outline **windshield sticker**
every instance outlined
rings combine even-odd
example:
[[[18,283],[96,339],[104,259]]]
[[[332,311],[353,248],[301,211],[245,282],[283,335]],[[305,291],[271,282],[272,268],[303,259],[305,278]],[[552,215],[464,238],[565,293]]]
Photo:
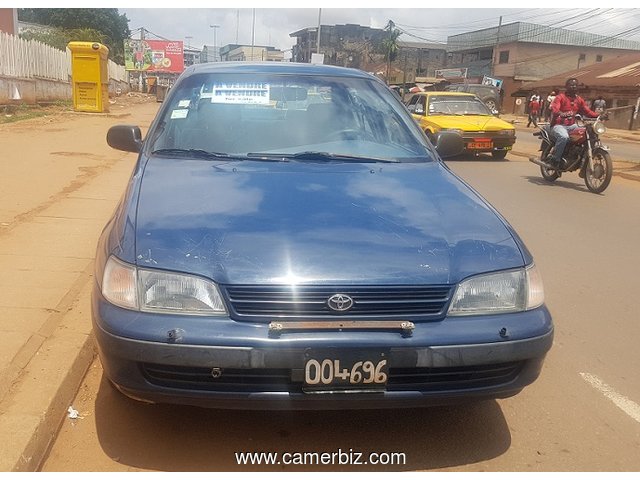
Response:
[[[180,100],[178,104],[178,107],[189,107],[190,103],[190,100],[188,99],[186,100]]]
[[[189,110],[185,109],[176,109],[172,111],[171,115],[171,119],[183,119],[187,117]]]
[[[270,87],[268,83],[254,82],[247,83],[217,83],[212,86],[212,92],[211,103],[217,103],[248,104],[270,104]]]

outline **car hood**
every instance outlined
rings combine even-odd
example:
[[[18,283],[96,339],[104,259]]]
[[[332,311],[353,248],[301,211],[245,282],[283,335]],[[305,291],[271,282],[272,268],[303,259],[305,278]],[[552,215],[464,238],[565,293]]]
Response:
[[[514,130],[514,126],[505,121],[493,116],[479,115],[451,116],[438,115],[428,116],[428,121],[435,124],[444,129],[461,129],[465,131],[481,131]]]
[[[491,208],[439,162],[393,164],[371,163],[319,163],[303,162],[279,163],[248,161],[218,162],[153,158],[145,167],[139,198],[136,223],[136,256],[138,266],[193,273],[227,284],[280,284],[301,283],[338,284],[437,284],[454,283],[465,277],[476,273],[523,266],[523,257],[509,228]]]

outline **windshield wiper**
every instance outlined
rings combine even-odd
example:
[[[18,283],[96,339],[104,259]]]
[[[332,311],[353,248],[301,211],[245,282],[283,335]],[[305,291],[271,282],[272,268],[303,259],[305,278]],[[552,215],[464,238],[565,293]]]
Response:
[[[255,153],[257,152],[247,153],[247,157],[265,159],[281,159],[281,161],[286,161],[286,159],[307,160],[326,159],[340,161],[373,162],[398,163],[399,161],[395,159],[387,159],[375,157],[351,155],[337,154],[319,151],[303,151],[305,152],[289,153]]]
[[[170,148],[160,149],[150,152],[155,155],[163,155],[187,157],[192,157],[212,159],[242,159],[246,160],[246,157],[241,155],[217,152],[208,151],[201,149],[191,149]]]

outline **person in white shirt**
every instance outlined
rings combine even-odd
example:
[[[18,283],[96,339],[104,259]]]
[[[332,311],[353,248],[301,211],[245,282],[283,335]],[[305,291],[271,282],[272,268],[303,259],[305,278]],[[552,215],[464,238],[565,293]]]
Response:
[[[551,118],[551,112],[550,107],[554,100],[556,96],[556,92],[555,91],[551,91],[551,93],[547,96],[544,113],[544,117],[546,122],[549,122]]]

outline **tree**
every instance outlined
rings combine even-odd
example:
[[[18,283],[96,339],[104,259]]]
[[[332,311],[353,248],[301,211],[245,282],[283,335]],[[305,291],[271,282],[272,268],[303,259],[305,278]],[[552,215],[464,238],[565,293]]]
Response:
[[[402,32],[395,28],[395,23],[390,19],[385,29],[388,33],[384,37],[381,42],[387,65],[386,82],[389,84],[391,62],[395,60],[399,52],[398,39]]]
[[[71,40],[97,41],[104,44],[110,49],[110,58],[119,64],[124,65],[124,40],[130,37],[131,33],[128,26],[129,21],[125,14],[119,14],[117,8],[27,8],[18,10],[19,20],[58,28],[63,32],[72,34]]]
[[[65,50],[68,43],[72,41],[78,41],[97,42],[106,44],[106,36],[100,32],[92,29],[63,29],[54,27],[50,27],[49,29],[42,31],[28,30],[20,34],[20,38],[27,40],[33,40],[41,42],[45,44],[61,50]]]

